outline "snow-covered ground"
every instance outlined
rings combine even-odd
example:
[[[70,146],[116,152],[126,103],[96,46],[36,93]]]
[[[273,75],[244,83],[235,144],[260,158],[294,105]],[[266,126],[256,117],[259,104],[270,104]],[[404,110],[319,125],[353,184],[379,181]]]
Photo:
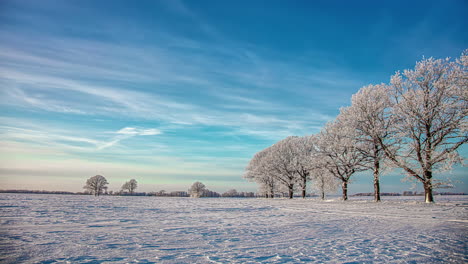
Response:
[[[107,197],[19,194],[0,194],[0,263],[95,263],[110,262],[125,263],[129,262],[152,263],[301,263],[305,262],[330,263],[468,263],[467,241],[468,229],[468,197],[458,196],[436,197],[436,204],[422,204],[423,197],[383,197],[384,202],[377,204],[365,199],[353,198],[347,202],[336,200],[327,201],[294,199],[208,199],[137,197]]]

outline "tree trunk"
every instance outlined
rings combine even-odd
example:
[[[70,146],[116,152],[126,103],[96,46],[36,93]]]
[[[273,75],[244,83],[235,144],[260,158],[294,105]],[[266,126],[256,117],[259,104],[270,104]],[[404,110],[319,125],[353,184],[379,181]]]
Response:
[[[347,185],[348,185],[347,181],[343,181],[342,184],[342,197],[343,201],[346,201],[348,199],[347,192]]]
[[[307,179],[308,178],[304,177],[302,179],[302,198],[305,199],[306,197],[306,189]]]
[[[425,172],[426,178],[426,179],[424,183],[425,197],[425,202],[428,203],[433,203],[434,201],[433,196],[432,179],[431,181],[432,176],[432,172],[429,171]]]
[[[374,174],[373,172],[374,180],[373,179],[374,187],[374,198],[375,202],[380,202],[380,192],[379,175],[379,171],[380,165],[378,160],[376,159],[374,163]]]
[[[379,202],[381,201],[380,194],[380,190],[379,177],[378,175],[374,175],[374,200],[375,202]]]
[[[294,193],[293,189],[293,185],[290,185],[289,188],[289,199],[293,199],[293,195]]]
[[[321,199],[324,200],[325,198],[325,193],[323,190],[321,193]]]

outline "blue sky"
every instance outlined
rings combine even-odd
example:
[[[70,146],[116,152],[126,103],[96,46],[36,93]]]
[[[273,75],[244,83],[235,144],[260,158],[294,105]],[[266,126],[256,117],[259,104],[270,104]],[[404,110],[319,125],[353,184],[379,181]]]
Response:
[[[305,135],[317,133],[323,125],[337,115],[340,107],[348,105],[352,94],[365,84],[387,82],[395,71],[414,67],[415,62],[424,56],[457,57],[468,47],[467,20],[464,13],[468,8],[466,1],[263,1],[186,1],[176,0],[154,1],[0,1],[0,188],[15,188],[80,191],[86,179],[97,174],[105,175],[115,191],[128,179],[137,178],[141,191],[168,190],[186,190],[194,180],[203,181],[210,189],[222,192],[231,188],[253,192],[257,187],[241,179],[245,166],[254,153],[289,135]],[[403,176],[393,173],[383,177],[383,191],[400,191],[409,189],[410,184],[399,182]],[[351,193],[372,191],[370,176],[360,175],[350,187]],[[466,174],[466,169],[458,168],[452,174],[460,181]],[[453,191],[468,191],[465,182]]]

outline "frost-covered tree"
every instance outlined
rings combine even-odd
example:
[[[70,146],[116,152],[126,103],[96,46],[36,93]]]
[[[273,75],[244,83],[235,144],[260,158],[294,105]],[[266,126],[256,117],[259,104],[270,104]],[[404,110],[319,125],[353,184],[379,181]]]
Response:
[[[341,181],[342,193],[342,198],[345,202],[348,198],[347,192],[351,176],[357,172],[363,171],[367,169],[364,165],[367,161],[365,156],[358,149],[355,144],[355,130],[351,128],[338,119],[326,124],[316,138],[316,148],[321,159],[320,160],[321,166],[327,170],[332,176]]]
[[[239,194],[236,189],[231,189],[222,194],[223,197],[238,197],[239,195]]]
[[[198,182],[193,183],[191,187],[190,187],[188,191],[191,197],[195,198],[199,198],[203,195],[205,191],[207,191],[206,187],[203,183],[196,181]]]
[[[131,194],[133,194],[137,187],[137,181],[135,179],[131,179],[130,181],[124,183],[121,189],[124,191],[126,190]]]
[[[391,113],[391,103],[388,86],[383,83],[378,85],[369,85],[361,88],[357,93],[352,96],[352,103],[350,107],[342,108],[340,115],[341,121],[355,131],[354,135],[355,145],[361,153],[361,154],[368,158],[369,163],[366,164],[369,169],[373,171],[374,199],[376,202],[380,201],[380,176],[385,155],[380,144],[381,141],[388,145],[389,131],[391,124],[390,111]]]
[[[306,136],[302,137],[291,137],[288,144],[291,144],[293,158],[292,158],[290,166],[296,172],[297,182],[301,190],[301,194],[302,198],[306,198],[307,183],[310,179],[310,170],[311,156],[314,151],[314,144],[311,136]]]
[[[387,157],[396,165],[404,170],[410,178],[423,183],[426,202],[433,202],[432,189],[441,183],[433,180],[434,172],[450,169],[454,163],[460,162],[462,158],[457,154],[457,149],[468,141],[467,122],[468,105],[467,100],[468,87],[467,82],[468,77],[467,56],[466,52],[455,62],[448,59],[438,59],[428,58],[418,62],[413,70],[406,70],[402,73],[398,71],[391,79],[391,87],[393,95],[393,108],[392,115],[394,124],[391,128],[392,139],[390,140],[391,146],[384,142],[380,143]]]
[[[269,147],[255,154],[247,166],[243,177],[249,181],[256,182],[259,186],[259,192],[267,198],[273,198],[278,185],[277,181],[271,170],[270,161],[271,154],[269,153],[273,150]]]
[[[267,159],[268,163],[269,170],[274,176],[277,181],[287,190],[289,198],[292,199],[294,195],[294,189],[295,185],[298,181],[298,176],[296,164],[295,159],[295,146],[294,142],[298,137],[291,136],[284,139],[276,143],[272,146]]]
[[[329,171],[325,169],[321,168],[317,168],[313,170],[311,170],[311,176],[313,179],[312,184],[312,188],[317,191],[318,191],[322,200],[326,199],[325,198],[325,194],[328,192],[334,192],[338,189],[339,183],[333,175],[329,173]]]
[[[275,191],[286,191],[289,198],[293,198],[294,194],[295,188],[299,187],[303,198],[306,197],[307,182],[310,181],[310,172],[313,168],[311,165],[311,155],[316,151],[314,141],[310,136],[304,137],[290,136],[255,154],[247,166],[245,171],[244,178],[248,180],[257,182],[260,186],[259,191],[267,197],[273,197]],[[314,164],[315,167],[320,167],[322,164]]]
[[[248,180],[257,182],[260,186],[260,190],[267,197],[273,197],[276,190],[285,190],[288,194],[288,198],[293,198],[295,187],[299,185],[303,191],[304,198],[305,197],[306,183],[308,179],[307,162],[307,154],[308,142],[306,138],[300,138],[295,136],[291,136],[278,142],[271,146],[255,154],[246,168],[244,176]]]
[[[107,190],[107,185],[108,183],[105,177],[100,175],[97,175],[87,179],[86,184],[83,188],[90,192],[90,193],[96,195],[94,196],[98,196],[103,193],[104,193],[105,190]]]

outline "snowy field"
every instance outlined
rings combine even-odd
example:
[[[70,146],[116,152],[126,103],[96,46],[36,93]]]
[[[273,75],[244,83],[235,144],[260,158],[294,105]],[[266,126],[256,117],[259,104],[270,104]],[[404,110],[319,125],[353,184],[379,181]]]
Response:
[[[0,194],[0,220],[1,226],[0,263],[137,263],[309,263],[468,263],[467,239],[468,231],[468,196],[436,196],[436,204],[423,204],[423,197],[383,197],[384,201],[378,205],[364,198],[351,198],[349,202],[293,199],[206,199],[138,197],[104,197],[57,195],[11,194]]]

